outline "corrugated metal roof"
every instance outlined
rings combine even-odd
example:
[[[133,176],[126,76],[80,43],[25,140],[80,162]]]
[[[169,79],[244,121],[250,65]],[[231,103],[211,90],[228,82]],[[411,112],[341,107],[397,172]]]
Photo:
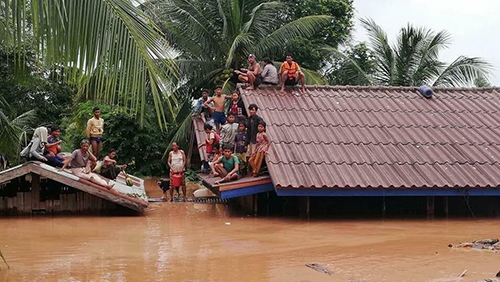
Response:
[[[500,187],[500,88],[476,89],[434,89],[434,98],[426,99],[419,94],[416,88],[404,87],[328,87],[308,87],[304,93],[297,91],[281,93],[274,88],[251,90],[240,89],[245,104],[256,103],[260,108],[258,113],[267,123],[267,129],[272,145],[267,162],[270,173],[277,189],[290,188],[481,188]]]

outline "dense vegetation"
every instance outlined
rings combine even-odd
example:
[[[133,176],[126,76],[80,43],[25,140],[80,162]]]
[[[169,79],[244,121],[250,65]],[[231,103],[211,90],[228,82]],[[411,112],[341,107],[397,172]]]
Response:
[[[363,24],[370,37],[367,43],[350,42],[350,36],[354,22],[352,0],[285,0],[279,1],[257,0],[150,0],[139,6],[120,0],[63,1],[59,0],[4,0],[0,7],[0,153],[6,154],[15,163],[22,141],[29,140],[30,132],[39,125],[62,124],[65,151],[71,151],[84,136],[85,123],[95,105],[101,106],[105,123],[104,152],[110,148],[117,148],[119,161],[125,163],[136,162],[129,170],[142,175],[165,175],[166,167],[160,160],[171,139],[177,139],[186,143],[190,125],[189,115],[193,98],[198,98],[200,88],[212,88],[215,84],[228,81],[233,69],[245,66],[248,54],[253,53],[260,59],[268,57],[281,62],[286,52],[292,52],[305,71],[309,84],[371,85],[419,85],[424,83],[439,86],[487,86],[490,66],[480,58],[460,57],[450,65],[439,60],[439,51],[449,45],[450,34],[409,26],[401,30],[394,44],[390,43],[384,31],[372,21],[363,19]],[[227,89],[235,86],[225,83]]]

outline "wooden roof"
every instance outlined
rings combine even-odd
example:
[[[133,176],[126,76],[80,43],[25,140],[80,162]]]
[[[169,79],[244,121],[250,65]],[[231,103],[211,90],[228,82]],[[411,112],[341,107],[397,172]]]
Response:
[[[59,169],[39,162],[28,162],[21,165],[0,172],[0,184],[4,183],[27,174],[32,173],[45,177],[74,188],[131,209],[137,211],[142,212],[148,205],[147,196],[144,187],[144,182],[142,179],[129,175],[133,180],[134,184],[132,187],[125,185],[125,178],[122,174],[118,176],[115,185],[111,190],[73,175],[69,170],[60,171]]]

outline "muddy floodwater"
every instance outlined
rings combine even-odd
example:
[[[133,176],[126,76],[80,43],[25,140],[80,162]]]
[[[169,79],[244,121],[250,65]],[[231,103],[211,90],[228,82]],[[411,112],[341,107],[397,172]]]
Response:
[[[500,238],[500,221],[496,219],[466,220],[306,220],[278,218],[229,217],[224,205],[183,203],[152,204],[145,216],[133,217],[49,217],[0,219],[0,247],[11,267],[10,271],[0,262],[0,281],[221,281],[413,281],[474,281],[493,277],[500,269],[500,255],[485,251],[448,249],[447,244],[486,238]],[[305,267],[310,263],[318,263],[332,271],[332,276]],[[455,278],[467,269],[465,277],[461,280]]]

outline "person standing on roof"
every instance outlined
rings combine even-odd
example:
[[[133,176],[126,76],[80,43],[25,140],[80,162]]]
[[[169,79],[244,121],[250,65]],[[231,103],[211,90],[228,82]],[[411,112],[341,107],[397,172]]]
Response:
[[[226,116],[224,111],[225,105],[225,100],[227,99],[231,99],[231,96],[223,95],[222,94],[222,87],[221,85],[217,85],[215,91],[215,95],[204,102],[204,106],[211,108],[210,103],[214,102],[214,108],[213,106],[214,111],[213,113],[215,125],[218,132],[220,132],[220,126],[226,123]]]
[[[227,117],[227,122],[226,124],[222,126],[220,138],[221,138],[221,147],[224,148],[227,146],[234,148],[234,146],[235,138],[238,132],[238,123],[235,122],[235,118],[234,113],[230,112]]]
[[[266,129],[266,123],[263,121],[258,124],[258,133],[256,137],[257,145],[255,150],[249,160],[249,165],[252,169],[252,174],[254,177],[259,176],[262,165],[265,156],[270,146],[270,141],[265,131]]]
[[[246,119],[247,113],[245,109],[244,104],[238,92],[236,91],[231,95],[232,99],[227,111],[228,115],[231,113],[235,116],[235,122],[237,123],[241,121]]]
[[[262,70],[256,59],[255,55],[251,54],[248,57],[248,59],[249,65],[247,69],[243,68],[240,70],[235,70],[235,72],[238,76],[238,80],[241,82],[247,82],[249,85],[247,89],[252,90],[256,87],[261,84],[262,80],[261,75]]]
[[[92,152],[98,160],[102,146],[102,137],[103,133],[104,121],[100,116],[101,113],[99,108],[95,107],[93,110],[93,117],[88,120],[87,124],[86,133],[92,146]]]
[[[204,105],[205,102],[208,101],[209,97],[209,92],[207,89],[203,89],[201,94],[202,96],[197,102],[194,108],[194,112],[193,114],[194,116],[199,115],[204,123],[210,122],[212,120],[213,116],[213,103],[211,103],[207,106]]]
[[[265,58],[262,63],[264,67],[261,75],[262,77],[262,82],[263,84],[274,85],[278,85],[279,83],[279,76],[276,68],[273,63],[269,58]]]
[[[248,144],[247,149],[247,157],[249,157],[253,155],[253,154],[256,150],[256,146],[257,141],[256,139],[258,131],[258,127],[259,123],[263,122],[263,119],[259,116],[257,115],[258,107],[256,104],[250,104],[248,108],[249,112],[249,116],[247,120],[247,140],[246,140]]]
[[[286,61],[282,63],[279,71],[281,80],[281,92],[285,92],[284,87],[287,86],[293,86],[300,82],[302,87],[303,92],[305,89],[305,78],[304,74],[301,70],[300,66],[295,62],[293,60],[293,56],[290,54],[286,54]]]

